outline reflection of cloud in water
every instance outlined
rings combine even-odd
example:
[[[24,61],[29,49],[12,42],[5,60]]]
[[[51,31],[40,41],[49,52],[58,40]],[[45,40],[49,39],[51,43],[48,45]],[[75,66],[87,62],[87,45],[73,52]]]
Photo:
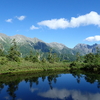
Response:
[[[53,89],[46,92],[42,93],[39,93],[39,95],[44,97],[51,98],[55,98],[64,99],[64,98],[69,96],[70,95],[69,91],[68,91],[64,89],[60,90],[56,89]]]
[[[100,100],[100,93],[91,94],[93,93],[82,94],[80,91],[74,91],[74,89],[72,93],[71,93],[73,100]]]
[[[5,96],[5,98],[4,96],[5,100],[11,100],[9,96]],[[18,100],[23,100],[21,98],[17,98],[19,99],[15,99]]]
[[[20,98],[18,99],[16,100],[23,100]]]
[[[73,99],[74,100],[100,100],[100,93],[92,94],[93,93],[88,93],[84,94],[86,93],[83,94],[82,92],[75,90],[69,90],[63,89],[59,90],[55,88],[53,89],[43,93],[41,93],[37,94],[43,97],[57,99],[57,98],[60,99],[64,99],[69,97],[70,95]]]
[[[48,91],[43,93],[39,93],[39,95],[44,97],[51,98],[55,98],[64,99],[65,97],[69,97],[70,96],[70,92],[65,89],[59,90],[54,88],[54,89]]]
[[[9,100],[9,96],[7,96],[3,97],[7,100]]]
[[[39,89],[35,88],[30,88],[30,91],[33,92]]]
[[[9,96],[6,96],[5,98],[4,96],[5,100],[11,100]],[[15,99],[18,100],[22,100],[20,97],[19,99]]]

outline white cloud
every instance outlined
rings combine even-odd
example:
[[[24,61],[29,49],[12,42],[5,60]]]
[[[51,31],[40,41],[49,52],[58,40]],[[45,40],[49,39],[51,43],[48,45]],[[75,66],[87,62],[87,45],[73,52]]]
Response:
[[[39,29],[39,28],[34,26],[33,24],[30,28],[30,30]]]
[[[69,26],[69,23],[66,19],[62,18],[60,19],[55,19],[42,21],[37,24],[40,25],[41,25],[49,27],[50,29],[54,29],[61,28],[63,29]]]
[[[13,19],[8,19],[4,21],[9,22],[10,22],[11,24],[12,20]]]
[[[50,28],[51,29],[55,29],[62,28],[62,29],[70,27],[72,28],[81,26],[92,25],[96,25],[100,27],[100,16],[97,12],[91,11],[90,13],[83,15],[80,16],[75,18],[76,17],[71,17],[71,19],[69,22],[67,19],[63,18],[57,19],[46,20],[36,23],[39,25],[46,26]]]
[[[97,36],[92,36],[85,39],[87,41],[93,42],[94,41],[100,41],[100,35],[95,35]]]
[[[100,98],[100,93],[93,93],[95,94],[91,93],[86,93],[88,92],[84,93],[83,93],[79,91],[75,90],[69,90],[63,89],[59,90],[55,88],[51,90],[49,90],[46,92],[39,93],[38,95],[46,98],[59,99],[64,100],[70,96],[71,96],[73,100],[99,100]]]
[[[18,17],[16,16],[17,19],[21,21],[25,19],[27,17],[25,16],[20,16]]]
[[[96,25],[100,26],[100,16],[97,12],[91,11],[89,14],[83,15],[76,18],[74,17],[72,17],[70,23],[70,27],[77,27],[82,26],[85,25],[83,26],[94,24],[92,25]]]

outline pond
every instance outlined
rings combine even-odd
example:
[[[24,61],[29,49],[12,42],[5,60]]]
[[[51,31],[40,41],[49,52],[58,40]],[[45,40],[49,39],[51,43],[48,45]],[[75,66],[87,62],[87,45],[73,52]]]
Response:
[[[50,73],[46,75],[45,73],[37,75],[38,73],[31,74],[17,75],[16,74],[10,75],[0,75],[0,100],[100,100],[100,75],[90,74],[71,73],[65,73],[61,72],[63,73]]]

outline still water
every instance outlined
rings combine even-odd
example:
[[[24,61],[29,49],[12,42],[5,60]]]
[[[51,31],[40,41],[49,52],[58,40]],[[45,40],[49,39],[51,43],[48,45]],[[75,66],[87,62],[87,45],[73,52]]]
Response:
[[[0,100],[100,100],[100,75],[91,74],[87,74],[65,73],[60,73],[60,74],[42,75],[37,76],[39,77],[32,75],[22,75],[24,76],[18,75],[12,75],[0,76]]]

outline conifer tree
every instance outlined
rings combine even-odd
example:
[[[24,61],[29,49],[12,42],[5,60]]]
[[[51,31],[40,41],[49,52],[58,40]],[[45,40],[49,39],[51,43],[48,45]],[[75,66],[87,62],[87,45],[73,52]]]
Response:
[[[0,46],[0,56],[5,56],[4,51],[4,49],[1,43]]]
[[[51,54],[52,48],[49,53],[47,58],[49,63],[53,63],[54,61],[52,53]]]
[[[76,55],[76,61],[79,62],[81,61],[81,57],[79,52],[77,52]]]
[[[9,52],[8,50],[8,55],[7,56],[8,60],[13,61],[19,62],[20,60],[20,58],[19,58],[21,54],[20,53],[18,50],[18,47],[15,41],[15,39],[13,39],[12,42],[12,47],[11,45]]]

